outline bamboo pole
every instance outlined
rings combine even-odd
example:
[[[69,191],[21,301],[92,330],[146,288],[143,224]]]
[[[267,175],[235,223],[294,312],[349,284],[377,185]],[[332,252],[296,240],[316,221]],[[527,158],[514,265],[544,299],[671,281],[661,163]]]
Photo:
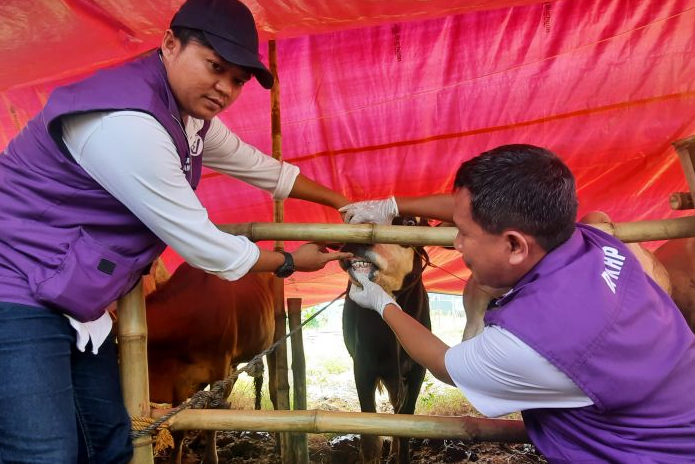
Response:
[[[290,389],[288,377],[287,343],[282,343],[275,350],[273,354],[275,358],[275,374],[274,378],[276,394],[276,404],[274,405],[276,409],[285,411],[290,409],[289,393]],[[284,305],[284,286],[283,279],[275,277],[274,282],[275,327],[274,341],[280,340],[285,336],[287,323]],[[285,433],[281,433],[275,437],[279,438],[279,442],[281,453],[282,462],[292,464],[291,455],[292,450],[291,443],[291,437]]]
[[[248,223],[217,225],[221,230],[236,235],[243,235],[254,241],[271,240],[277,239],[345,243],[388,243],[405,245],[436,246],[452,246],[457,231],[455,227],[422,227],[364,224],[285,223],[279,224],[256,222]],[[679,218],[637,221],[631,222],[594,224],[595,227],[614,236],[626,243],[690,237],[695,236],[695,215]]]
[[[306,374],[306,367],[303,343],[303,335],[300,327],[291,337],[292,368],[293,378],[293,410],[307,410]],[[298,464],[308,464],[309,460],[307,435],[302,433],[292,433],[291,438],[294,462]],[[290,331],[301,326],[301,298],[287,298],[287,309]]]
[[[675,192],[670,195],[669,200],[669,204],[672,210],[687,210],[695,208],[691,194],[688,192]]]
[[[131,417],[150,417],[147,347],[147,325],[145,313],[145,302],[142,284],[142,279],[132,291],[117,301],[117,308],[118,316],[117,331],[120,360],[119,364],[124,401],[127,411]],[[136,464],[153,464],[153,451],[151,443],[151,437],[146,436],[134,440],[134,454],[131,463]]]
[[[360,413],[313,410],[302,411],[190,410],[186,410],[170,418],[168,422],[172,430],[236,430],[259,431],[287,431],[311,433],[352,433],[438,439],[459,439],[469,442],[485,442],[530,443],[522,421],[516,420],[478,418],[462,416],[453,417],[374,413]],[[157,414],[162,414],[167,411],[161,410]]]
[[[612,235],[624,242],[629,243],[660,240],[683,238],[695,236],[695,216],[688,216],[679,218],[656,220],[648,220],[631,222],[595,224],[594,227]]]
[[[272,240],[290,240],[317,241],[347,243],[383,243],[451,246],[457,231],[454,227],[423,227],[401,226],[366,224],[335,224],[313,223],[287,223],[279,224],[256,222],[249,223],[217,225],[221,230],[236,235],[244,235],[253,241]]]
[[[274,77],[275,81],[271,90],[271,119],[272,153],[273,159],[282,160],[282,142],[280,100],[280,91],[277,68],[277,49],[275,40],[269,40],[269,69]],[[275,370],[276,408],[282,410],[290,410],[288,373],[287,364],[287,345],[284,343],[275,350]],[[275,314],[275,342],[286,334],[286,316],[284,304],[284,283],[282,279],[276,278],[274,288]],[[281,459],[284,464],[292,464],[294,460],[292,455],[291,438],[288,434],[280,434]],[[274,201],[274,223],[278,225],[284,222],[284,201]],[[274,251],[280,251],[284,249],[284,242],[280,238],[275,244]]]

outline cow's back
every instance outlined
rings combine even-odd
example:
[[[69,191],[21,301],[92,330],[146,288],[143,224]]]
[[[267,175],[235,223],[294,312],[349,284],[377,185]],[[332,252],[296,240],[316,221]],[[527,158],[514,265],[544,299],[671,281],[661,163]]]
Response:
[[[226,281],[183,263],[164,285],[147,297],[148,351],[150,375],[150,388],[152,400],[158,402],[180,402],[207,384],[225,377],[231,364],[247,361],[270,345],[274,334],[274,323],[272,289],[272,273],[250,273],[236,281]]]

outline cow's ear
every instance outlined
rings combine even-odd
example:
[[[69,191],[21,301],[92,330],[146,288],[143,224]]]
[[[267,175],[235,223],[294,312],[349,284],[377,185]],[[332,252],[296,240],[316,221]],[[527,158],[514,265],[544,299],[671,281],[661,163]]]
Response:
[[[516,230],[508,230],[503,233],[508,251],[508,258],[511,265],[517,266],[525,262],[529,255],[531,245],[528,236]]]

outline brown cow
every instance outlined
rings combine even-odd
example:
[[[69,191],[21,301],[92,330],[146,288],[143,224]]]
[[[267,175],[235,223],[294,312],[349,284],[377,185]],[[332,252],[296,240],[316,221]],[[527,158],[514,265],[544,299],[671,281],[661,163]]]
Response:
[[[649,276],[670,295],[681,312],[691,329],[695,332],[695,237],[669,240],[652,253],[636,243],[626,244],[636,256]],[[585,223],[611,222],[606,214],[601,212],[591,212],[580,221]]]
[[[150,394],[151,401],[177,405],[214,381],[226,378],[238,363],[247,361],[271,345],[274,332],[274,322],[272,289],[273,275],[268,273],[249,274],[236,281],[226,281],[184,263],[175,272],[168,281],[147,297],[148,351]],[[204,463],[217,463],[215,432],[208,432]],[[180,464],[184,432],[174,432],[175,446],[171,461]]]
[[[386,386],[395,414],[413,414],[426,369],[413,361],[397,340],[393,332],[376,312],[362,308],[348,297],[345,301],[343,312],[343,332],[345,344],[353,360],[355,381],[362,412],[376,412],[375,390],[379,384]],[[341,267],[354,279],[354,272],[369,272],[369,278],[393,295],[402,309],[426,327],[431,329],[428,297],[422,281],[424,249],[395,245],[350,245],[344,246],[342,251],[353,252],[354,257],[340,262]],[[363,462],[374,463],[379,462],[382,454],[377,436],[361,435],[361,451]],[[391,453],[397,457],[399,463],[409,463],[409,438],[394,438]],[[393,221],[393,225],[426,225],[426,221],[419,222],[414,218],[398,217]]]
[[[669,275],[672,288],[671,296],[679,309],[682,313],[691,329],[695,332],[695,238],[691,237],[687,238],[670,240],[666,242],[655,251],[655,256],[666,269]]]
[[[645,270],[672,298],[684,317],[691,329],[695,332],[695,238],[688,238],[668,240],[652,254],[637,243],[627,244],[631,251],[635,254]],[[592,223],[605,223],[610,222],[610,218],[603,212],[592,212],[583,217],[581,222]]]
[[[655,255],[647,250],[640,243],[626,243],[627,248],[631,250],[638,260],[647,274],[670,296],[672,292],[672,282],[669,277],[669,273],[662,263],[660,259],[655,258]],[[610,217],[605,213],[601,211],[593,211],[582,217],[579,221],[586,224],[611,223]]]

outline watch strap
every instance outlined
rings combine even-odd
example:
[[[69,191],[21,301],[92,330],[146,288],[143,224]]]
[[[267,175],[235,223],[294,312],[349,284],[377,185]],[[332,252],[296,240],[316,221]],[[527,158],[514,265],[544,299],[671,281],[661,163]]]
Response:
[[[294,273],[295,269],[293,257],[289,252],[283,251],[278,251],[283,254],[285,258],[284,262],[275,270],[274,274],[278,277],[284,278],[288,277]]]

